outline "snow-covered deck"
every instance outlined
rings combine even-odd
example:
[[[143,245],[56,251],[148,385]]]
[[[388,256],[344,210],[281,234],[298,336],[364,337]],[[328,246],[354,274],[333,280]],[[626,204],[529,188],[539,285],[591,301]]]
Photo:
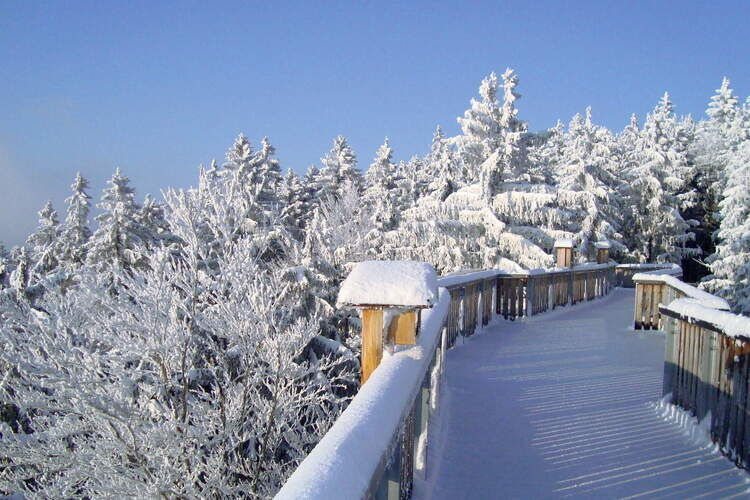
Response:
[[[632,332],[633,290],[616,289],[607,297],[514,322],[502,321],[448,352],[439,416],[430,431],[426,481],[415,481],[415,498],[650,498],[747,497],[748,476],[701,440],[693,440],[677,419],[662,416],[665,411],[658,403],[661,395],[665,337],[659,332]]]

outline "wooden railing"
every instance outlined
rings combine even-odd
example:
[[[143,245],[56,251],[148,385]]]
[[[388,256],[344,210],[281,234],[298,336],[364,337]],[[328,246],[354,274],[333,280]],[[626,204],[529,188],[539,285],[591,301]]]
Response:
[[[680,298],[659,306],[666,343],[663,388],[664,395],[670,395],[671,402],[690,412],[700,421],[710,417],[710,434],[713,441],[718,444],[723,453],[741,467],[750,468],[750,399],[749,395],[750,371],[750,318],[735,315],[713,307],[723,301],[715,297],[714,303],[695,299]]]
[[[277,495],[281,499],[312,498],[336,499],[373,498],[410,498],[414,477],[425,477],[429,421],[439,405],[438,397],[446,350],[455,345],[460,338],[469,337],[496,317],[511,319],[540,313],[567,304],[573,304],[607,294],[614,286],[614,264],[587,264],[580,267],[522,273],[510,273],[494,270],[447,276],[439,280],[440,295],[438,304],[431,309],[420,311],[420,329],[415,346],[396,346],[393,354],[384,358],[334,425],[297,469]]]

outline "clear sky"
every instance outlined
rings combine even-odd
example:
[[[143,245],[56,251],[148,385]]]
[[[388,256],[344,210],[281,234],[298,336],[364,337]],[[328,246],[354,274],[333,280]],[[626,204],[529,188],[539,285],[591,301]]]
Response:
[[[140,198],[168,186],[187,187],[195,183],[198,164],[223,159],[224,152],[242,130],[256,145],[262,136],[269,136],[283,167],[302,171],[321,157],[337,134],[348,136],[364,170],[385,136],[390,137],[397,160],[427,151],[435,126],[440,123],[449,134],[457,133],[456,117],[462,114],[484,75],[513,66],[520,76],[519,118],[528,121],[530,130],[542,130],[592,105],[595,121],[619,131],[633,111],[643,118],[665,91],[671,92],[678,113],[701,117],[711,96],[726,74],[743,100],[750,92],[750,1],[592,1],[454,2],[270,1],[260,2],[76,1],[0,1],[0,242],[17,245],[36,225],[36,211],[50,198],[60,212],[76,170],[91,180],[95,200],[116,165],[131,178]]]

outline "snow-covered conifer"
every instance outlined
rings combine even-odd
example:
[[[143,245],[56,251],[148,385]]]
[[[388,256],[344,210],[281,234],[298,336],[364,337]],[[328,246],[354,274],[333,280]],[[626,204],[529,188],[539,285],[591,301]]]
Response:
[[[750,140],[744,142],[730,160],[728,164],[727,184],[723,200],[719,203],[721,219],[716,250],[710,261],[710,267],[713,274],[706,283],[706,287],[724,297],[731,303],[736,311],[745,314],[750,314]]]
[[[321,191],[319,196],[322,198],[335,198],[341,195],[341,191],[343,182],[348,181],[357,189],[361,189],[363,180],[362,175],[357,166],[357,160],[355,155],[344,136],[338,136],[334,139],[332,149],[320,160],[323,166],[320,170],[320,175]]]
[[[398,206],[400,195],[398,188],[401,178],[392,160],[392,150],[387,137],[384,142],[379,148],[374,159],[365,176],[366,180],[365,203],[371,207],[373,216],[381,231],[393,230],[398,224]]]
[[[559,164],[554,174],[560,190],[558,196],[562,205],[579,214],[575,226],[568,228],[576,233],[576,245],[580,252],[590,259],[595,255],[593,244],[598,241],[607,240],[616,245],[621,237],[618,231],[620,210],[617,201],[616,191],[618,183],[615,173],[620,165],[614,138],[608,130],[593,124],[590,107],[586,109],[585,119],[577,113],[570,122],[559,160]]]
[[[528,175],[525,168],[525,160],[522,149],[522,136],[527,131],[526,124],[517,118],[518,111],[515,107],[515,101],[521,96],[515,90],[518,84],[518,77],[512,69],[508,68],[503,74],[503,103],[498,114],[498,134],[493,141],[495,148],[492,152],[493,156],[488,157],[481,165],[480,176],[479,180],[484,198],[488,201],[501,190],[502,182],[518,180],[528,181]]]
[[[59,264],[59,259],[58,248],[61,231],[58,214],[49,200],[38,214],[39,216],[39,225],[36,231],[29,236],[27,240],[27,244],[31,250],[31,254],[30,258],[34,261],[33,271],[42,276],[54,270]]]
[[[639,162],[629,174],[632,190],[630,240],[632,249],[638,257],[648,262],[679,261],[682,257],[696,254],[697,250],[686,247],[686,243],[695,237],[690,230],[691,224],[683,218],[680,212],[690,198],[690,193],[685,192],[689,171],[687,150],[667,92],[647,118],[641,136]]]
[[[128,177],[122,175],[118,167],[108,182],[109,187],[105,189],[98,207],[103,211],[96,218],[99,226],[89,241],[87,251],[87,263],[100,271],[108,270],[113,268],[126,270],[145,265],[147,257],[144,253],[146,236],[143,227],[137,220],[137,213],[140,208],[136,202],[134,196],[135,190],[129,185],[130,181]]]
[[[427,164],[426,168],[427,184],[425,190],[426,194],[437,197],[441,202],[460,187],[466,181],[462,171],[462,165],[457,156],[450,146],[444,135],[440,126],[437,126],[433,138],[430,152],[426,160]]]
[[[142,227],[144,242],[148,249],[152,250],[162,244],[169,244],[178,241],[170,232],[169,225],[165,217],[164,206],[159,203],[149,194],[147,194],[142,205],[136,213],[136,220]]]
[[[60,260],[69,265],[77,267],[85,262],[87,243],[92,234],[89,224],[89,216],[91,204],[91,197],[87,192],[89,185],[88,181],[78,172],[71,187],[72,193],[65,201],[68,205],[65,223],[60,240]]]
[[[501,112],[497,95],[499,88],[499,80],[497,74],[493,72],[482,81],[479,88],[480,100],[472,98],[470,102],[470,108],[464,112],[464,116],[456,118],[463,134],[455,139],[460,156],[466,167],[470,183],[479,180],[479,168],[494,151],[500,146],[501,136]]]
[[[298,241],[302,240],[304,233],[304,229],[311,215],[311,205],[303,184],[301,179],[293,170],[289,169],[282,182],[281,197],[280,201],[281,205],[281,221],[289,231]]]

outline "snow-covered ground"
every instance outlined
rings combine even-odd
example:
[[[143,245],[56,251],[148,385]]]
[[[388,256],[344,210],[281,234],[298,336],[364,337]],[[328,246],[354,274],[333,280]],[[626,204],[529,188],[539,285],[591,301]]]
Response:
[[[426,480],[415,484],[415,498],[701,498],[748,497],[750,477],[699,438],[689,419],[677,418],[660,404],[665,337],[658,332],[640,333],[632,331],[633,290],[617,289],[610,296],[582,305],[561,309],[522,321],[501,322],[448,353],[440,413],[430,435]]]

